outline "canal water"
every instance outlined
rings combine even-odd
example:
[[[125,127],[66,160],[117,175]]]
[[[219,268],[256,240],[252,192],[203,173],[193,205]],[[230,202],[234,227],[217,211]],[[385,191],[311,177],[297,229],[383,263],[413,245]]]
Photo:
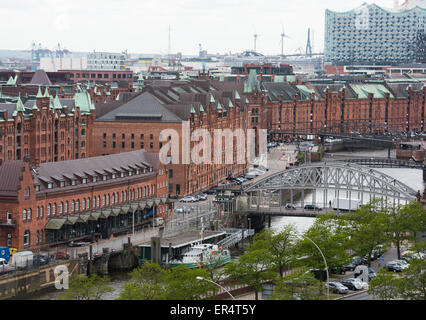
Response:
[[[382,172],[399,180],[416,191],[418,190],[422,193],[425,186],[423,182],[422,171],[417,169],[382,168],[378,168],[377,170]],[[271,221],[271,229],[276,232],[279,232],[286,224],[294,224],[300,234],[304,232],[314,223],[315,218],[303,217],[273,217]],[[114,273],[109,276],[111,280],[108,285],[113,288],[114,291],[103,296],[103,300],[114,300],[118,298],[125,285],[130,279],[129,273]],[[61,292],[54,289],[39,293],[32,294],[24,299],[28,300],[56,300],[61,294]],[[350,153],[352,156],[357,155],[361,157],[367,154],[379,157],[384,157],[387,151],[378,150],[380,151],[370,151],[367,153],[363,151]],[[305,203],[312,203],[312,192],[305,192]],[[323,197],[322,191],[318,189],[316,197],[318,202],[322,201]],[[242,253],[242,250],[231,250],[234,257]],[[328,200],[333,200],[334,192],[328,192]],[[341,194],[340,198],[345,196]]]

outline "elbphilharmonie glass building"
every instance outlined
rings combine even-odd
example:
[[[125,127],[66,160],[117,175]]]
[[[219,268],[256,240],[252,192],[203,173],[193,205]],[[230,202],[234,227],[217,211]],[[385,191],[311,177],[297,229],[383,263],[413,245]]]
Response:
[[[347,12],[334,12],[326,9],[325,28],[325,61],[334,65],[357,64],[373,64],[392,65],[419,62],[425,63],[425,49],[426,43],[425,39],[426,23],[426,1],[416,1],[416,6],[403,6],[392,9],[385,9],[373,4],[364,4],[357,8]]]

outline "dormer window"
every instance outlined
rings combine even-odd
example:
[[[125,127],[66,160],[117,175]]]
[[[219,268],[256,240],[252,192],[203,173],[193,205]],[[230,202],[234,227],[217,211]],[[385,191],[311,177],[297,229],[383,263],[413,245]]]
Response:
[[[115,179],[116,178],[116,174],[114,172],[112,175],[112,179]]]
[[[149,171],[152,172],[152,167],[151,168],[150,166]]]
[[[71,183],[72,186],[76,185],[76,180],[72,180]]]
[[[40,185],[35,185],[35,187],[36,191],[40,191]]]
[[[53,187],[53,185],[50,181],[47,185],[48,189],[52,189]]]
[[[106,181],[107,180],[107,176],[105,175],[103,175],[103,181]]]
[[[60,187],[65,187],[65,181],[60,181]]]
[[[93,177],[93,180],[91,181],[96,182],[97,181],[97,177]]]
[[[130,170],[128,174],[130,175],[128,176],[130,176],[134,175],[133,174],[132,170],[131,172]]]
[[[86,184],[87,182],[87,178],[83,178],[82,181],[83,184]]]
[[[125,177],[124,176],[124,172],[121,172],[121,178]]]
[[[139,173],[140,175],[140,170],[138,168],[136,171],[137,176]]]

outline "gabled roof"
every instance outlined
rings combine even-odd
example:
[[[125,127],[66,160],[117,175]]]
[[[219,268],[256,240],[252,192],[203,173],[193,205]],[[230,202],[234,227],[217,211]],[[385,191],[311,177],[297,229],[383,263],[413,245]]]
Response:
[[[4,164],[0,166],[0,196],[16,196],[18,192],[20,185],[20,178],[22,175],[22,171],[24,167],[23,161],[20,160],[16,161],[8,161],[4,163]]]

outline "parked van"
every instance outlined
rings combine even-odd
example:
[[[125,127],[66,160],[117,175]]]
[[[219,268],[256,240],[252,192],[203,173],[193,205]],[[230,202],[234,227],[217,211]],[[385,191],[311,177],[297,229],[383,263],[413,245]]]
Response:
[[[15,268],[25,268],[28,266],[32,266],[33,262],[33,252],[29,251],[22,251],[14,254],[11,258],[9,265],[13,266]]]
[[[0,258],[4,259],[6,263],[8,263],[10,259],[10,252],[8,247],[0,247]]]

